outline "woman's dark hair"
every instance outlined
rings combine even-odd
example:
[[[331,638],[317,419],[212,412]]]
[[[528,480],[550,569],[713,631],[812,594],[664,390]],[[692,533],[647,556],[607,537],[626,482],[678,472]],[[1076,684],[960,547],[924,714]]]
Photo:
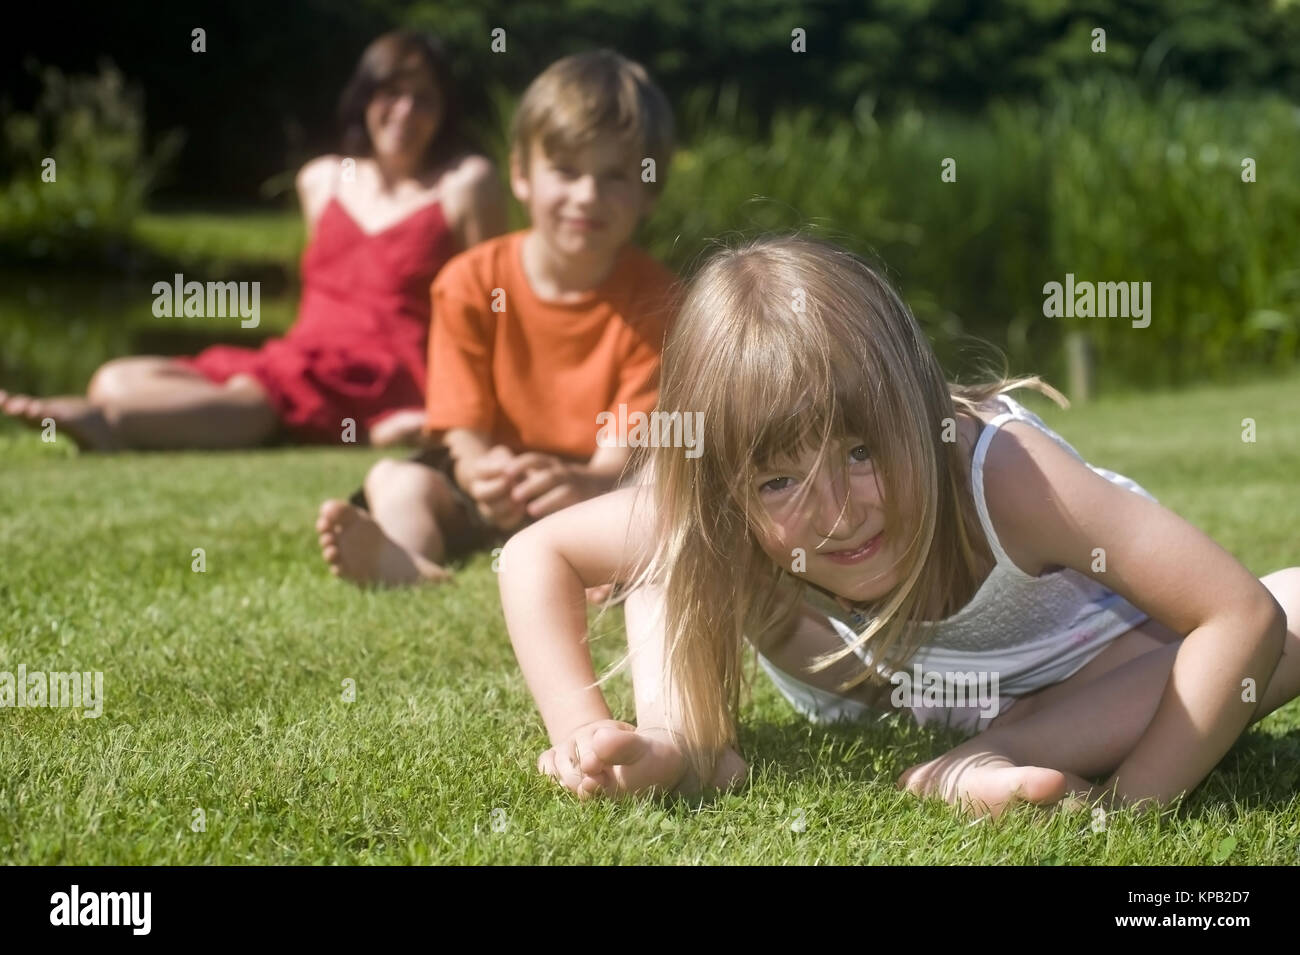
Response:
[[[461,130],[459,103],[449,62],[441,42],[432,35],[414,30],[400,30],[387,33],[372,41],[365,50],[340,99],[339,117],[342,128],[342,149],[347,156],[370,156],[374,152],[365,121],[366,110],[376,91],[394,78],[413,54],[420,56],[429,69],[442,99],[442,120],[426,154],[426,165],[432,167],[459,153],[472,150],[477,151]]]

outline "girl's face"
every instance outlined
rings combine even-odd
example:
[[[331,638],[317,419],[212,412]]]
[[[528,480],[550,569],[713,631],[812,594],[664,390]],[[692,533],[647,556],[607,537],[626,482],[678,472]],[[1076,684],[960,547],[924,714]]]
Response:
[[[823,589],[855,603],[872,602],[886,595],[898,583],[893,546],[899,529],[885,527],[884,500],[870,451],[859,439],[848,437],[836,440],[829,446],[820,474],[810,473],[817,455],[812,449],[760,466],[754,477],[754,490],[774,529],[757,533],[761,547],[774,562]]]
[[[445,114],[444,103],[429,67],[417,56],[408,60],[401,70],[374,91],[365,113],[366,126],[376,158],[386,158],[411,162],[423,155],[434,138]]]

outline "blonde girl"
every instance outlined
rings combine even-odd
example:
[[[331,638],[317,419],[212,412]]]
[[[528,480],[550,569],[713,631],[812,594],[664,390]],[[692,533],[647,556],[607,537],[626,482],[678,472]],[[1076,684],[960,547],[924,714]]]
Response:
[[[693,280],[666,350],[659,410],[703,414],[703,454],[663,446],[649,450],[643,483],[564,510],[512,538],[502,555],[501,592],[509,635],[552,742],[537,767],[582,797],[733,785],[747,772],[736,743],[745,642],[787,699],[814,721],[857,719],[899,708],[918,721],[959,728],[970,738],[949,752],[902,774],[900,787],[994,816],[1018,800],[1051,805],[1073,792],[1114,805],[1163,803],[1198,785],[1248,726],[1300,693],[1300,567],[1256,578],[1226,551],[1125,476],[1093,466],[1007,392],[1028,386],[1065,401],[1036,377],[963,385],[948,383],[921,329],[897,293],[863,261],[842,249],[800,236],[755,240],[714,256]],[[587,652],[584,588],[623,582],[638,724],[613,720]],[[915,677],[938,692],[917,693]],[[961,690],[985,689],[974,703]]]

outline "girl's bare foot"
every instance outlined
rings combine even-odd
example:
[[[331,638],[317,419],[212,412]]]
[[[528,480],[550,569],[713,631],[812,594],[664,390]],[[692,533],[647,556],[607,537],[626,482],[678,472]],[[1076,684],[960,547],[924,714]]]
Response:
[[[898,787],[921,796],[939,796],[950,804],[976,816],[997,817],[1018,801],[1051,806],[1064,799],[1073,782],[1082,782],[1057,770],[1039,767],[1018,766],[1002,755],[986,753],[953,760],[946,756],[907,770],[898,780]]]
[[[120,448],[110,424],[100,409],[81,396],[67,396],[40,398],[24,395],[13,395],[0,390],[0,411],[32,428],[43,429],[47,419],[53,420],[55,438],[64,433],[83,451],[114,451]]]
[[[335,575],[362,585],[398,586],[446,580],[451,577],[450,572],[420,555],[408,551],[388,537],[368,513],[341,500],[329,500],[322,505],[316,526],[322,555]]]
[[[388,447],[402,445],[414,445],[422,430],[425,418],[425,412],[421,410],[405,410],[392,413],[376,423],[369,433],[370,445],[377,447]]]

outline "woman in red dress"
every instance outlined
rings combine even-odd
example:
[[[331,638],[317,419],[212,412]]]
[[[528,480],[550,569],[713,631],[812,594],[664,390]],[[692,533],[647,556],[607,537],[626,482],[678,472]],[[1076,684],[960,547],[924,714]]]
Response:
[[[490,160],[462,149],[449,70],[436,40],[418,33],[403,31],[384,35],[368,46],[340,102],[346,156],[326,155],[304,165],[296,180],[310,238],[302,259],[302,297],[297,321],[285,336],[256,349],[215,346],[192,358],[130,357],[109,361],[95,373],[85,395],[42,398],[0,393],[0,410],[39,427],[49,417],[84,450],[254,447],[282,437],[301,442],[398,444],[416,436],[422,420],[432,278],[452,255],[506,229],[504,195]]]

